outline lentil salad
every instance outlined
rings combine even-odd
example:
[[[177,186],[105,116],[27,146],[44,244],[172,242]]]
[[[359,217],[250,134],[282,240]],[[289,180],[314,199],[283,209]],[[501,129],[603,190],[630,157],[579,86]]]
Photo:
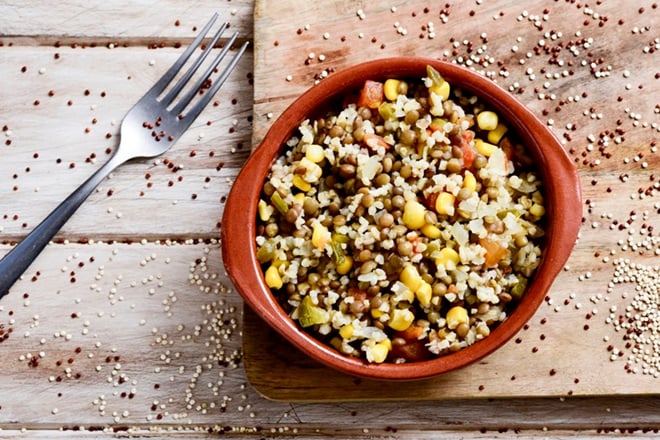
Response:
[[[418,361],[460,350],[488,336],[491,330],[504,320],[522,296],[541,259],[544,208],[541,180],[528,153],[494,111],[488,109],[478,98],[453,87],[429,65],[426,78],[366,81],[363,88],[339,107],[318,118],[303,121],[272,166],[264,184],[258,206],[257,257],[264,270],[265,281],[292,318],[306,330],[343,353],[377,363]]]

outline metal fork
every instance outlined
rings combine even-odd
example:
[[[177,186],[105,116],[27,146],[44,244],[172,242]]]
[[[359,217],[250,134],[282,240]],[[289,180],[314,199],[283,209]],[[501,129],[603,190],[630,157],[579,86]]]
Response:
[[[200,45],[218,17],[216,13],[180,57],[146,94],[132,107],[123,119],[120,130],[121,141],[111,158],[58,206],[26,237],[0,260],[0,299],[4,296],[49,242],[97,186],[116,168],[130,159],[155,157],[167,151],[181,136],[207,105],[233,70],[249,44],[244,43],[233,58],[216,78],[212,78],[212,84],[193,104],[192,102],[206,84],[237,38],[238,34],[234,33],[216,57],[193,84],[192,79],[227,27],[227,23],[223,23],[210,42],[177,82],[172,85],[174,79],[180,72],[192,54]]]

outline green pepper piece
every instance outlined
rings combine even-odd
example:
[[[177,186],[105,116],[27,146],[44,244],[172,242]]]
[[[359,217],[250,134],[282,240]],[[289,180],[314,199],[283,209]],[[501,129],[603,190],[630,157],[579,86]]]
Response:
[[[338,243],[347,243],[349,242],[349,238],[347,235],[338,233],[336,233],[336,232],[332,234],[332,240],[336,241]]]
[[[428,64],[426,69],[427,73],[427,77],[430,78],[433,83],[433,85],[441,85],[445,82],[444,81],[443,77],[441,75],[436,69],[429,65]]]
[[[328,322],[330,318],[328,311],[325,310],[313,304],[312,300],[310,296],[305,296],[298,307],[298,321],[302,327],[309,327],[313,325],[323,324]]]
[[[267,241],[258,249],[257,254],[257,259],[261,265],[265,263],[273,260],[275,256],[275,250],[274,246],[271,242]]]
[[[277,191],[275,191],[270,198],[271,203],[275,206],[275,207],[282,215],[286,215],[289,209],[289,208],[286,202],[285,202]]]
[[[341,243],[333,236],[331,243],[331,247],[333,251],[333,255],[335,264],[337,266],[344,264],[346,256],[341,246]]]
[[[378,111],[383,120],[396,120],[397,118],[395,112],[395,106],[393,103],[389,102],[384,102],[378,107]]]
[[[517,283],[512,287],[510,293],[514,299],[515,300],[520,300],[522,297],[527,287],[528,282],[526,277],[519,276],[518,279]]]

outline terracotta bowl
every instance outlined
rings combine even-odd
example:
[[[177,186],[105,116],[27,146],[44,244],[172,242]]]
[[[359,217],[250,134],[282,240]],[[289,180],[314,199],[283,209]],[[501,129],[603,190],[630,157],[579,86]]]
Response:
[[[571,253],[581,221],[581,200],[579,179],[574,163],[545,124],[507,92],[480,74],[450,63],[417,57],[402,57],[370,61],[334,73],[301,95],[274,123],[261,144],[250,157],[238,176],[225,204],[221,233],[222,253],[227,272],[245,301],[264,321],[303,353],[332,368],[356,376],[374,379],[401,380],[422,379],[450,371],[477,361],[500,347],[519,331],[535,313]],[[499,113],[528,148],[538,164],[544,183],[546,214],[546,233],[542,260],[522,299],[507,319],[482,340],[457,352],[426,361],[397,364],[390,363],[374,364],[344,355],[302,330],[281,307],[265,282],[262,270],[256,258],[256,231],[257,205],[261,189],[272,162],[280,153],[285,143],[304,119],[319,114],[331,102],[359,89],[366,79],[407,78],[419,79],[426,76],[426,65],[431,65],[454,86],[477,95]]]

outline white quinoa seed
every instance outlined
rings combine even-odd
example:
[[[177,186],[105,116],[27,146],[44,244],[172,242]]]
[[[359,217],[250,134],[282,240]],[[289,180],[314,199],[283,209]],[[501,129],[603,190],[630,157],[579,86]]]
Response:
[[[624,333],[625,340],[632,343],[629,356],[625,364],[626,369],[635,373],[640,371],[644,374],[653,377],[660,377],[660,323],[660,267],[651,267],[634,263],[627,259],[620,258],[613,261],[614,267],[614,276],[611,281],[615,286],[633,284],[635,292],[625,309],[625,315],[627,319],[616,319],[617,306],[610,306],[609,324],[619,333]],[[622,292],[622,298],[628,298],[627,292]],[[611,358],[615,357],[614,353]]]

